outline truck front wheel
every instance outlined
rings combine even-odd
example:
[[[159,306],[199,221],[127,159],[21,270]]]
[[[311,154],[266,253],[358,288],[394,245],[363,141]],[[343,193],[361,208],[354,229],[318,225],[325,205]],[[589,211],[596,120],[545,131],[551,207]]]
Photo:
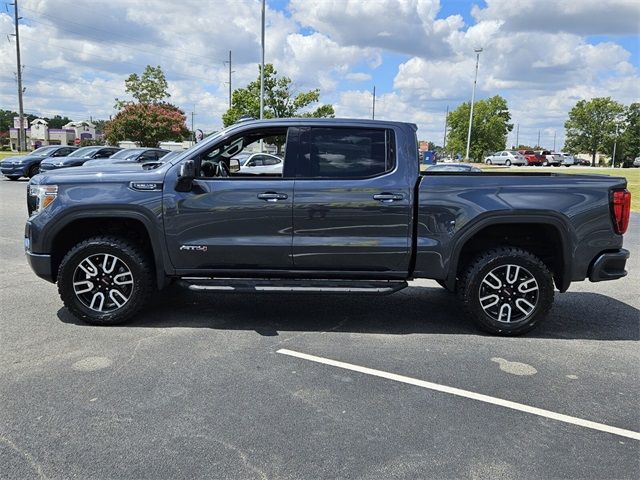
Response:
[[[479,327],[491,333],[501,335],[519,335],[531,330],[544,318],[550,309],[554,298],[554,289],[552,275],[544,263],[537,257],[522,249],[514,247],[501,247],[486,251],[475,258],[467,267],[460,280],[458,294],[466,311]]]
[[[59,294],[65,305],[77,318],[94,325],[112,325],[124,322],[137,313],[146,303],[151,292],[153,279],[150,263],[139,247],[121,238],[109,236],[101,236],[87,239],[77,244],[66,254],[59,267],[57,280]]]

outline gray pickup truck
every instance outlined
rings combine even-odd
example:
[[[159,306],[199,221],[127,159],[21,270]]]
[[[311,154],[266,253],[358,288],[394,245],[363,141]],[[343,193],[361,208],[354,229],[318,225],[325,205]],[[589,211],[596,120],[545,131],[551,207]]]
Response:
[[[430,278],[457,295],[461,305],[482,329],[496,334],[514,335],[526,332],[540,322],[551,308],[555,289],[565,292],[572,282],[613,280],[623,277],[629,252],[622,248],[631,208],[625,178],[535,173],[420,172],[415,125],[396,122],[334,119],[284,119],[238,123],[212,136],[169,161],[127,166],[63,169],[37,175],[29,182],[25,248],[29,263],[37,275],[57,284],[62,300],[72,313],[90,324],[115,324],[131,318],[143,307],[151,293],[177,279],[197,291],[352,293],[392,293],[405,287],[410,279]],[[244,172],[234,156],[266,148],[284,155],[283,171],[257,175]]]

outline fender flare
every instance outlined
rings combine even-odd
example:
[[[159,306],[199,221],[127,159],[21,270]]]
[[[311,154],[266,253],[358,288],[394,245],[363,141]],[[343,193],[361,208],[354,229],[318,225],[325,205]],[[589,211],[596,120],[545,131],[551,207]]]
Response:
[[[100,208],[90,211],[70,211],[49,224],[53,227],[43,232],[42,244],[47,251],[52,252],[54,240],[60,232],[72,223],[78,220],[88,219],[113,218],[129,219],[140,222],[146,230],[153,252],[156,274],[156,280],[159,290],[167,285],[167,267],[171,265],[164,247],[163,228],[162,221],[152,217],[141,208],[132,205],[125,208],[121,207],[112,207]]]
[[[448,288],[453,289],[455,285],[460,257],[463,248],[471,238],[482,230],[490,226],[514,224],[540,224],[552,226],[558,232],[561,243],[560,247],[562,256],[562,272],[557,272],[559,279],[556,287],[562,292],[567,290],[571,282],[571,268],[573,255],[569,247],[575,243],[575,235],[567,218],[559,213],[548,211],[544,213],[533,213],[529,211],[518,212],[514,211],[509,211],[505,213],[490,212],[480,217],[470,225],[466,225],[462,231],[452,240],[451,259],[448,270],[447,278],[445,282]]]

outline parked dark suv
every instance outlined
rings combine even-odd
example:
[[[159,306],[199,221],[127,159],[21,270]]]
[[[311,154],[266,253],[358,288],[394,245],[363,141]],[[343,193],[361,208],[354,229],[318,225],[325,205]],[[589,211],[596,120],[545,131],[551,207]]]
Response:
[[[92,146],[88,146],[77,149],[66,157],[47,158],[40,163],[40,171],[46,171],[61,168],[80,166],[92,159],[103,159],[111,157],[114,154],[123,149],[116,147]]]
[[[154,148],[133,148],[121,150],[108,159],[96,160],[91,160],[86,162],[85,165],[89,166],[106,165],[117,163],[131,163],[136,162],[140,163],[153,162],[157,161],[171,151],[167,150]]]
[[[16,180],[22,177],[33,177],[39,172],[39,168],[42,161],[48,158],[66,157],[79,148],[72,146],[47,146],[36,149],[28,155],[20,156],[10,157],[0,162],[0,172],[11,180]]]

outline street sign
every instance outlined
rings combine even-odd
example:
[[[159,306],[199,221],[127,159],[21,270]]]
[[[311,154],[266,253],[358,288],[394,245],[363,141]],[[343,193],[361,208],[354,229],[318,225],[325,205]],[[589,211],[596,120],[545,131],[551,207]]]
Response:
[[[19,129],[20,127],[20,122],[19,117],[15,117],[13,118],[14,124],[14,128]],[[23,128],[29,128],[28,120],[26,116],[23,116]]]

